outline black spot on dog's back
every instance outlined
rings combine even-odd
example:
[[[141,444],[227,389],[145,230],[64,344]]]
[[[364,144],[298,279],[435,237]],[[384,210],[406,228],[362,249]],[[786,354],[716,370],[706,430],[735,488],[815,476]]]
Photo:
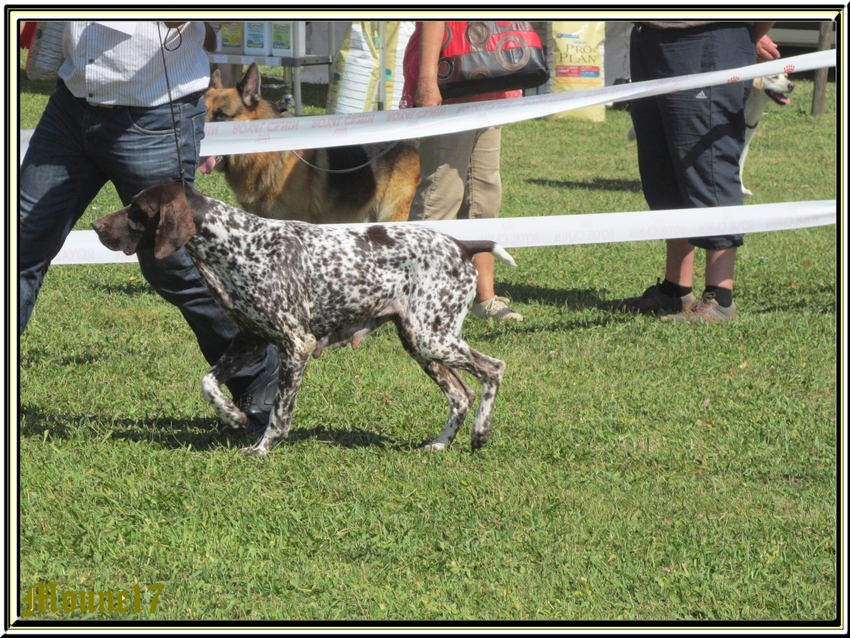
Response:
[[[366,231],[366,233],[370,240],[375,245],[389,248],[393,247],[396,243],[392,238],[390,238],[385,227],[377,225],[369,227]]]

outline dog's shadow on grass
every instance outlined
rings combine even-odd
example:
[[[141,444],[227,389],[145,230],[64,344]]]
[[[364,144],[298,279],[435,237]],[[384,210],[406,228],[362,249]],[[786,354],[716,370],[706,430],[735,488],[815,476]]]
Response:
[[[37,407],[21,406],[22,421],[20,431],[20,437],[45,439],[68,439],[81,429],[88,429],[94,438],[104,438],[111,428],[110,438],[117,441],[147,442],[155,446],[171,450],[183,449],[199,451],[247,447],[258,441],[262,434],[232,433],[219,432],[219,422],[215,417],[179,419],[165,416],[134,419],[116,419],[110,424],[97,421],[96,417],[48,413]],[[407,450],[419,444],[411,441],[398,440],[358,428],[335,428],[317,427],[302,429],[295,427],[290,431],[288,439],[281,442],[279,446],[291,445],[309,441],[325,443],[346,448],[375,447],[391,450]]]

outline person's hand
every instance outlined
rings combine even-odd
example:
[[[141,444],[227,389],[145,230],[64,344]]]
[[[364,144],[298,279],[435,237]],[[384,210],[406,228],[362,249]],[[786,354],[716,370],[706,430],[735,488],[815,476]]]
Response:
[[[765,35],[760,38],[756,44],[757,61],[762,62],[774,60],[780,58],[780,53],[777,46],[768,35]]]
[[[437,80],[438,76],[439,58],[442,45],[445,35],[445,22],[429,21],[422,23],[420,43],[420,71],[413,106],[422,107],[436,106],[442,104],[442,96],[439,89]]]
[[[414,106],[420,107],[439,106],[442,102],[442,97],[435,79],[430,81],[420,78],[414,99]]]

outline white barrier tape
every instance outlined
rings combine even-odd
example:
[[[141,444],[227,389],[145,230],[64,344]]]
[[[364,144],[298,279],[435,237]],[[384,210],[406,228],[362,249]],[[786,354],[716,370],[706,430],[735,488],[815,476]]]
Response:
[[[460,239],[487,239],[496,241],[506,248],[511,248],[650,240],[772,231],[836,224],[836,201],[805,201],[797,202],[678,210],[486,219],[430,222],[399,222],[421,224]],[[57,265],[136,262],[136,257],[110,251],[101,245],[94,231],[73,231],[52,263]],[[334,227],[358,227],[363,225],[328,225]]]
[[[828,50],[727,70],[598,88],[589,90],[531,96],[521,98],[411,109],[262,120],[226,123],[210,123],[205,126],[205,137],[201,145],[201,154],[205,156],[277,151],[370,143],[424,137],[511,123],[545,116],[588,106],[723,84],[786,72],[791,73],[836,66],[836,50]],[[21,159],[32,134],[30,130],[21,132]]]

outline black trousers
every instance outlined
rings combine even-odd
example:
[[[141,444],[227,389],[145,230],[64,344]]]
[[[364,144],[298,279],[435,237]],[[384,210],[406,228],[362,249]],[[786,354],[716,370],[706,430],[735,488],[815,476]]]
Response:
[[[748,81],[680,91],[631,101],[630,110],[637,138],[639,167],[643,191],[650,208],[656,210],[742,205],[742,197],[739,164],[745,137],[744,107],[753,83]],[[632,81],[651,80],[748,66],[757,62],[752,26],[746,23],[715,23],[698,27],[661,29],[638,25],[633,29],[630,48]],[[743,235],[691,238],[689,242],[698,247],[717,250],[743,245]]]

